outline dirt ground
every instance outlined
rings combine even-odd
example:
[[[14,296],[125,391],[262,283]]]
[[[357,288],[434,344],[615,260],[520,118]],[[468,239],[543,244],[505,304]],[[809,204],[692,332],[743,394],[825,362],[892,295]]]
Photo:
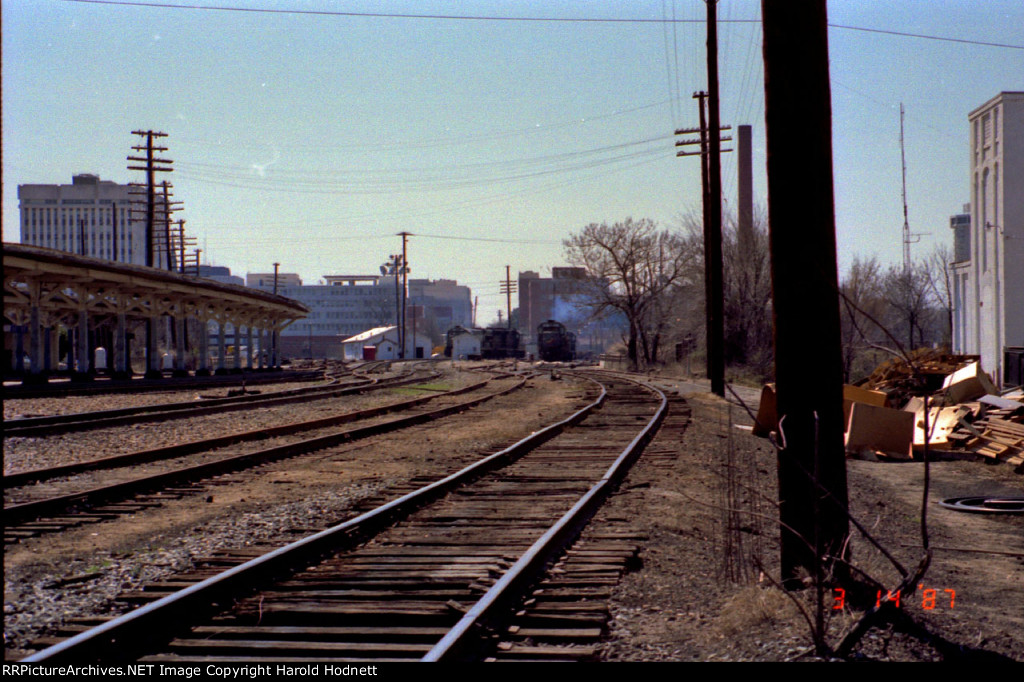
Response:
[[[649,449],[674,451],[675,457],[642,458],[599,518],[625,519],[646,536],[639,567],[624,576],[611,603],[611,629],[600,655],[606,661],[770,661],[815,660],[809,627],[792,596],[808,614],[813,612],[812,589],[788,596],[772,585],[778,574],[775,455],[770,443],[736,427],[751,423],[742,410],[690,385],[674,384],[684,397],[673,409],[693,412],[683,436],[659,436]],[[318,527],[351,516],[354,506],[416,475],[433,475],[512,442],[550,420],[549,411],[567,414],[585,402],[578,384],[540,378],[520,392],[432,426],[336,448],[317,456],[267,466],[243,484],[231,481],[151,511],[5,548],[5,641],[9,660],[25,653],[19,648],[51,622],[110,610],[117,592],[186,568],[191,558],[221,547],[279,540],[304,528]],[[936,501],[957,495],[1022,494],[1024,478],[1007,467],[970,462],[944,462],[933,465],[928,524],[934,555],[919,592],[901,597],[901,628],[886,623],[867,632],[853,658],[888,661],[933,661],[963,656],[1024,662],[1024,516],[971,515],[941,508]],[[905,567],[916,567],[920,556],[922,465],[849,461],[850,506],[858,519]],[[857,534],[850,547],[857,566],[888,587],[899,582],[899,573]],[[851,599],[837,610],[834,594],[826,593],[827,642],[834,647],[864,610]],[[101,577],[55,589],[53,585],[94,572]]]
[[[641,461],[605,513],[630,519],[649,537],[641,555],[643,567],[625,576],[613,604],[612,634],[602,653],[605,660],[646,661],[771,661],[816,660],[809,624],[792,598],[775,587],[778,574],[778,528],[775,524],[775,455],[770,443],[732,425],[752,423],[742,411],[710,394],[691,393],[685,398],[694,418],[678,444],[678,458],[669,469]],[[918,591],[901,599],[899,628],[888,622],[871,629],[854,650],[852,658],[887,661],[930,661],[962,658],[986,660],[1024,660],[1024,517],[964,513],[943,508],[936,502],[949,497],[984,494],[1021,495],[1024,479],[1008,466],[959,461],[932,464],[927,526],[934,555]],[[912,570],[922,557],[920,527],[923,465],[848,461],[850,509],[873,536],[904,566]],[[870,604],[839,603],[839,593],[825,593],[826,643],[834,648]],[[886,587],[895,587],[901,576],[881,554],[855,533],[851,546],[854,564]],[[814,613],[814,589],[792,595],[809,616]],[[671,447],[660,439],[652,447]]]

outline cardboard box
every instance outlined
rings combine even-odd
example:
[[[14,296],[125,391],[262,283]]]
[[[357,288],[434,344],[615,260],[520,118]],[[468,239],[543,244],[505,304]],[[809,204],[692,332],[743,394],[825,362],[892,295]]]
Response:
[[[946,397],[946,404],[957,404],[978,398],[990,394],[998,395],[999,391],[986,373],[981,370],[980,362],[973,362],[946,377],[942,389]]]
[[[853,403],[857,402],[882,407],[887,407],[887,394],[881,391],[871,390],[852,385],[846,384],[843,389],[844,400],[843,404],[844,412],[844,430],[848,424]]]
[[[865,450],[880,452],[890,456],[902,459],[911,459],[914,430],[914,421],[915,413],[907,411],[854,402],[852,406],[846,434],[846,451],[852,453],[858,453]]]

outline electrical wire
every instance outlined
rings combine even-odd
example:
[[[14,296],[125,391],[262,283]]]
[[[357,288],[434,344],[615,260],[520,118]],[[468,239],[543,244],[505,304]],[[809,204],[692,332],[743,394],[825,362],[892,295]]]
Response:
[[[594,17],[553,17],[490,15],[432,14],[369,12],[350,12],[331,10],[309,10],[214,6],[208,6],[178,3],[138,2],[126,0],[63,0],[72,3],[138,7],[149,8],[240,12],[265,14],[327,16],[373,18],[455,21],[522,22],[527,23],[662,24],[668,21],[675,23],[704,23],[704,19],[661,19]],[[1024,50],[1024,45],[1008,44],[932,35],[836,24],[828,24],[829,28],[873,33],[898,37],[905,37],[1000,48]],[[760,19],[724,19],[718,23],[760,23]]]
[[[403,151],[458,146],[482,141],[493,142],[499,140],[538,134],[630,114],[663,106],[672,100],[662,100],[603,114],[582,116],[571,120],[525,127],[466,135],[443,137],[426,140],[419,140],[373,143],[331,144],[323,142],[289,146],[288,150],[307,150],[321,157],[325,151]],[[223,141],[204,140],[199,138],[175,137],[175,146],[192,145],[206,147],[224,147]],[[268,144],[255,142],[234,142],[230,145],[232,149],[252,149],[267,150]]]

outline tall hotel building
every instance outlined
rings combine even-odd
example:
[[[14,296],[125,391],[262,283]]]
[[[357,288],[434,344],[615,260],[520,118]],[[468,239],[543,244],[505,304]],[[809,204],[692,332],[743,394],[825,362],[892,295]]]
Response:
[[[51,185],[31,184],[19,185],[21,244],[51,248],[76,254],[140,265],[146,265],[145,232],[145,221],[140,219],[132,220],[131,202],[142,197],[129,193],[129,186],[103,180],[92,174],[79,174],[73,176],[71,185]],[[155,249],[153,266],[160,267],[166,260],[162,249]],[[154,242],[164,243],[158,236]]]

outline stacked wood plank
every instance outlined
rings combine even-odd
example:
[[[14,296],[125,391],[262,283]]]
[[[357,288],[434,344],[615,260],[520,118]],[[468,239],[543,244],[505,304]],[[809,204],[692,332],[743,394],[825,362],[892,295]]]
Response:
[[[970,438],[964,442],[964,449],[978,455],[1004,461],[1016,467],[1018,471],[1024,471],[1024,402],[1019,409],[989,409],[983,417],[971,424]]]

